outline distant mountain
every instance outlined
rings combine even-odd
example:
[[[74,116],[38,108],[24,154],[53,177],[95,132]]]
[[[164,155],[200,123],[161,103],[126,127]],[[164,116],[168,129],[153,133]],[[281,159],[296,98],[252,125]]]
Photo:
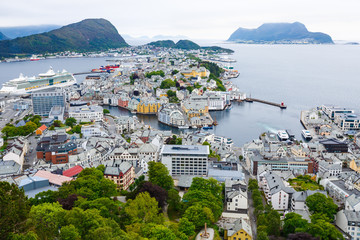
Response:
[[[170,40],[158,40],[160,41],[151,42],[147,45],[150,45],[156,47],[174,48],[176,47],[176,43],[175,45],[174,41]]]
[[[203,49],[213,51],[220,51],[228,53],[233,53],[234,51],[230,49],[223,48],[216,46],[201,47],[197,44],[196,43],[189,40],[179,40],[175,45],[175,42],[171,40],[161,40],[153,42],[147,44],[147,45],[155,47],[175,48],[179,49],[188,50],[194,50]]]
[[[8,38],[13,39],[18,37],[22,37],[31,35],[36,34],[47,32],[52,30],[60,28],[62,26],[56,25],[35,25],[33,26],[27,26],[7,27],[0,27],[0,31],[5,34]]]
[[[199,45],[189,40],[179,40],[176,44],[175,48],[187,50],[196,50],[202,48]]]
[[[256,29],[250,29],[240,28],[235,31],[230,37],[228,41],[240,42],[249,43],[309,43],[314,44],[333,43],[332,38],[328,35],[323,33],[317,32],[309,32],[303,23],[295,22],[293,23],[267,23],[262,25]]]
[[[10,39],[8,37],[1,32],[0,33],[0,42],[1,40],[5,40]]]
[[[87,19],[80,22],[71,24],[49,32],[27,36],[10,40],[0,41],[0,56],[11,56],[17,54],[37,54],[51,52],[49,53],[67,51],[80,51],[80,52],[105,50],[111,48],[117,48],[127,46],[129,46],[119,34],[114,26],[108,21],[104,19]]]

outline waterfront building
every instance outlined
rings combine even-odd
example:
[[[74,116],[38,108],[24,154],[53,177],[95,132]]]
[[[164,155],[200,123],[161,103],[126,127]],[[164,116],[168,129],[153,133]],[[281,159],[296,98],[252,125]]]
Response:
[[[182,102],[182,108],[187,116],[189,117],[187,118],[198,117],[202,116],[208,113],[209,110],[207,104],[205,101],[201,101],[193,102],[189,100],[184,100],[186,101]]]
[[[346,108],[337,107],[332,105],[323,105],[322,104],[321,109],[331,120],[334,120],[337,113],[338,114],[354,114],[354,110]]]
[[[186,122],[186,120],[184,115],[181,111],[177,104],[168,104],[161,107],[161,108],[158,113],[158,121],[163,123],[167,125],[176,126],[184,126]]]
[[[162,163],[168,168],[170,175],[193,175],[206,176],[208,171],[208,164],[209,146],[197,145],[163,145],[163,146],[160,152],[160,158]]]
[[[161,106],[160,102],[156,100],[150,99],[142,99],[138,104],[136,109],[137,111],[137,113],[146,114],[156,114],[160,108]]]
[[[341,113],[343,114],[335,114],[335,118],[334,121],[340,129],[344,131],[355,130],[359,130],[360,128],[360,119],[357,115],[351,114],[347,114]]]
[[[104,177],[114,182],[120,190],[127,190],[132,183],[134,182],[135,174],[134,168],[130,163],[126,162],[122,162],[114,161],[112,165],[113,166],[106,166],[105,169],[104,173]]]
[[[210,73],[211,72],[204,67],[201,67],[197,68],[196,67],[182,71],[181,72],[182,75],[186,78],[196,78],[201,77],[199,78],[209,77]]]
[[[48,89],[50,90],[45,90],[34,92],[33,91],[31,95],[33,108],[34,115],[47,116],[48,116],[50,112],[52,107],[57,106],[65,107],[65,92],[61,89],[52,89],[54,90]]]
[[[94,105],[89,105],[91,106],[70,107],[69,112],[69,117],[72,117],[76,119],[78,123],[79,122],[83,122],[100,121],[103,119],[103,108],[100,106]]]

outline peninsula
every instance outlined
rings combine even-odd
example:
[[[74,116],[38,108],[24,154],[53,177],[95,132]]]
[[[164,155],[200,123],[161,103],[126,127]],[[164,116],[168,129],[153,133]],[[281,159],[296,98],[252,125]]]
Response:
[[[320,32],[309,32],[304,24],[297,22],[292,23],[266,23],[255,29],[238,28],[234,33],[232,33],[228,40],[229,41],[240,43],[247,43],[270,44],[333,44],[332,38],[328,35]]]

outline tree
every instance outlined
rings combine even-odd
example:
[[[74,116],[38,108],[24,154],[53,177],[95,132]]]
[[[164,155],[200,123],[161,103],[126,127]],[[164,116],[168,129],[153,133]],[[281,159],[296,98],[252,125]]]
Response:
[[[190,222],[192,222],[197,230],[199,230],[204,227],[205,223],[207,223],[207,225],[213,224],[215,220],[214,215],[211,209],[207,207],[204,207],[199,204],[195,204],[187,209],[184,214],[183,217],[187,218]]]
[[[78,207],[84,210],[93,209],[95,209],[99,210],[100,215],[105,218],[109,218],[113,219],[118,222],[120,213],[119,206],[116,200],[113,200],[109,198],[103,197],[104,198],[100,198],[90,201],[86,200],[88,199],[80,198],[76,203],[76,207]]]
[[[40,239],[53,239],[59,235],[58,229],[60,228],[65,216],[65,211],[59,203],[43,203],[43,204],[32,207],[29,216],[31,225],[34,226],[36,232]]]
[[[195,225],[186,218],[184,217],[180,219],[179,224],[179,231],[183,232],[184,233],[189,237],[194,235],[195,233]]]
[[[169,172],[165,165],[160,162],[156,162],[152,161],[148,163],[149,167],[149,172],[148,170],[149,181],[165,189],[165,190],[169,190],[174,187],[174,182],[172,178],[169,174]]]
[[[0,239],[7,239],[10,233],[17,233],[22,232],[25,228],[25,222],[28,216],[30,208],[29,202],[28,202],[23,189],[19,189],[15,184],[10,184],[7,182],[0,181],[0,186]]]
[[[179,196],[179,192],[175,189],[173,188],[168,191],[168,197],[167,202],[169,206],[169,208],[176,210],[179,210],[181,205],[181,201],[180,203],[181,197]]]
[[[160,87],[160,89],[168,89],[172,87],[176,87],[176,85],[175,81],[170,80],[172,79],[167,79],[163,81],[162,80]]]
[[[281,224],[280,215],[277,211],[272,209],[269,213],[266,214],[267,221],[267,225],[268,235],[280,236],[280,228]]]
[[[158,203],[158,205],[160,208],[164,208],[168,195],[167,191],[159,186],[150,182],[144,182],[142,185],[142,186],[139,191],[139,193],[146,192],[147,192],[151,195],[150,196],[155,198]]]
[[[103,109],[103,114],[109,114],[111,112],[107,109]]]
[[[82,125],[81,127],[81,125],[77,125],[73,127],[72,130],[75,134],[76,133],[80,134],[81,132]]]
[[[319,240],[319,238],[311,236],[309,233],[299,232],[291,234],[288,235],[287,240],[305,240],[303,239],[310,240]]]
[[[153,227],[152,226],[150,231],[146,237],[151,238],[149,239],[164,240],[174,240],[176,239],[176,235],[169,229],[166,227],[162,225],[157,225]]]
[[[221,199],[222,197],[222,191],[223,191],[222,187],[216,179],[212,178],[208,179],[198,177],[194,177],[196,178],[193,178],[191,186],[190,185],[189,191],[197,190],[204,191],[209,191],[217,198]]]
[[[24,234],[13,234],[11,237],[12,240],[37,240],[39,239],[37,235],[33,231],[29,231],[31,232],[28,232]]]
[[[292,213],[287,213],[285,216],[283,228],[283,231],[286,236],[291,233],[299,232],[298,231],[299,229],[304,230],[307,228],[307,224],[308,224],[307,220],[303,219],[302,216],[296,213],[290,212]]]
[[[71,210],[74,206],[75,205],[75,201],[79,200],[78,199],[78,196],[76,194],[72,194],[70,195],[65,198],[59,198],[57,199],[60,204],[62,205],[63,209],[67,210]]]
[[[179,71],[175,69],[174,69],[171,74],[173,75],[177,75],[175,74],[179,73]]]
[[[81,238],[81,237],[78,231],[75,227],[74,225],[70,224],[70,225],[62,227],[60,231],[60,239],[63,240],[80,240]]]
[[[70,117],[65,120],[65,124],[68,126],[73,127],[74,123],[75,125],[77,121],[75,118],[71,117]]]
[[[257,240],[269,240],[267,233],[263,231],[258,231]]]
[[[337,206],[330,197],[326,197],[324,194],[318,193],[314,193],[316,194],[311,195],[306,198],[306,202],[305,202],[309,209],[309,210],[312,214],[317,213],[321,213],[326,215],[332,222],[334,218],[334,214],[336,214],[338,208]]]
[[[150,194],[146,192],[142,193],[141,193],[133,200],[128,200],[124,210],[125,212],[130,218],[131,223],[162,223],[164,219],[162,213],[159,214],[160,208],[159,210],[158,204],[155,198],[150,197]]]
[[[71,210],[66,212],[66,216],[64,216],[64,221],[65,219],[64,225],[72,225],[76,228],[82,239],[96,240],[97,239],[127,239],[124,232],[120,228],[118,224],[113,220],[109,218],[105,218],[100,215],[100,211],[96,209],[91,209],[83,210],[79,208],[75,207]]]
[[[55,128],[56,127],[61,127],[62,126],[62,122],[59,120],[54,120],[53,124]]]
[[[59,189],[59,198],[66,198],[72,194],[76,194],[85,198],[89,200],[93,200],[99,198],[106,197],[110,197],[116,194],[116,184],[112,181],[108,179],[104,178],[103,173],[95,168],[85,168],[79,175],[76,180],[64,183]]]

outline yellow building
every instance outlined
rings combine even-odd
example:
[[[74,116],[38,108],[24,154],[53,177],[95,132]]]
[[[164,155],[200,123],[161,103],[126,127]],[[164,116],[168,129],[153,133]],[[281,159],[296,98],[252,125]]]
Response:
[[[191,102],[187,101],[186,103],[185,101],[182,107],[184,111],[189,118],[195,117],[199,117],[204,115],[208,113],[208,107],[205,102]]]
[[[354,158],[351,162],[350,160],[350,167],[349,165],[350,169],[351,169],[357,172],[360,172],[360,161],[355,161],[355,160]]]
[[[140,101],[140,102],[137,106],[137,113],[146,114],[156,114],[160,108],[161,106],[160,102],[150,101]]]
[[[233,224],[229,224],[226,228],[224,234],[224,239],[227,240],[252,240],[252,233],[250,225],[243,219],[239,218],[241,219],[236,220]]]
[[[191,68],[190,70],[186,70],[182,72],[182,73],[185,78],[189,78],[204,77],[208,77],[210,73],[205,67],[202,67],[198,68]]]

